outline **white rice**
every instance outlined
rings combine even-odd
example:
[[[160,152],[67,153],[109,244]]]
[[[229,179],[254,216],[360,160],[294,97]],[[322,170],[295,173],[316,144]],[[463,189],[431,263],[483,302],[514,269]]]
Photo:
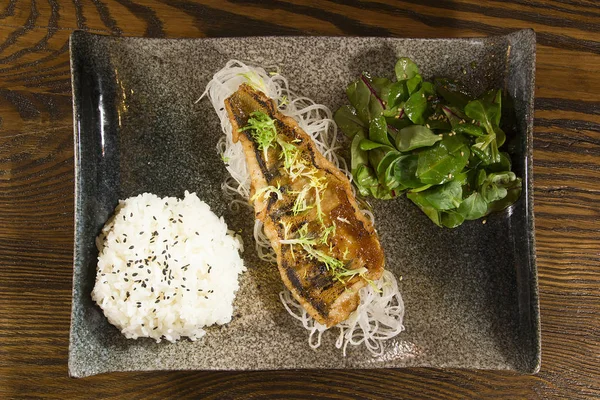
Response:
[[[127,338],[150,337],[159,342],[163,339],[173,342],[185,336],[193,340],[201,338],[206,332],[201,328],[215,324],[225,324],[231,321],[235,293],[239,288],[238,275],[246,269],[238,253],[243,251],[242,241],[229,230],[223,219],[216,216],[195,194],[186,192],[183,201],[173,197],[162,198],[146,193],[120,202],[113,217],[109,220],[96,240],[99,252],[96,282],[91,298],[101,307],[109,322],[118,328]]]

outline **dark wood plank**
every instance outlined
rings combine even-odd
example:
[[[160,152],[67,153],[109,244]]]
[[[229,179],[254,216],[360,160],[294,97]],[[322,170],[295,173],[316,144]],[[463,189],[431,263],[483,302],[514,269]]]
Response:
[[[30,1],[8,0],[0,4],[0,398],[32,397],[71,398],[312,398],[313,394],[323,398],[501,398],[522,399],[545,398],[600,398],[600,88],[600,3],[588,0],[435,1],[431,0],[312,1],[306,0],[229,1],[153,0],[66,0]],[[536,232],[542,320],[543,360],[541,372],[535,376],[522,376],[506,372],[417,369],[350,371],[333,371],[118,373],[77,380],[67,378],[68,333],[70,314],[73,226],[73,152],[68,37],[74,29],[117,35],[164,37],[192,37],[250,35],[370,35],[416,37],[460,37],[498,34],[531,26],[538,33],[534,157]]]

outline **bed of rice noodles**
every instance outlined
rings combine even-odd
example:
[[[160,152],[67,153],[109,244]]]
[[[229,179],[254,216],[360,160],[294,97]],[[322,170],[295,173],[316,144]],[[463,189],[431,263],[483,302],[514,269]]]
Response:
[[[344,159],[337,156],[336,151],[340,149],[337,139],[338,132],[329,108],[290,91],[287,79],[278,72],[277,68],[267,69],[248,65],[236,60],[230,60],[221,70],[216,73],[199,100],[206,97],[210,100],[219,117],[224,135],[218,143],[217,150],[225,163],[230,176],[222,185],[225,194],[234,197],[240,196],[243,200],[231,199],[234,206],[247,205],[250,192],[250,178],[241,144],[232,142],[232,128],[224,106],[224,100],[237,90],[240,84],[245,82],[262,91],[268,96],[276,101],[281,112],[294,118],[303,130],[311,136],[321,153],[351,179],[353,179]],[[364,345],[374,355],[381,355],[384,350],[384,341],[397,335],[404,330],[403,322],[404,307],[395,276],[386,270],[381,279],[373,285],[368,285],[360,291],[361,303],[348,319],[335,326],[340,331],[335,345],[342,350],[345,357],[348,345]],[[279,295],[285,309],[309,331],[308,342],[313,349],[320,346],[323,333],[328,329],[315,321],[285,288]],[[261,259],[275,264],[276,257],[264,232],[262,222],[256,220],[254,230],[256,250]],[[362,210],[372,221],[374,217],[370,211]]]

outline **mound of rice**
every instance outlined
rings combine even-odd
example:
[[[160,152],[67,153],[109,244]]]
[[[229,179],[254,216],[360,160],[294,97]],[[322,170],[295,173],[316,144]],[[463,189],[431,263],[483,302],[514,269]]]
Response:
[[[147,193],[120,202],[113,217],[109,220],[96,240],[99,252],[96,281],[91,298],[101,307],[109,322],[117,327],[127,338],[150,337],[159,342],[163,339],[173,342],[184,336],[194,340],[201,338],[205,333],[203,327],[215,324],[225,324],[231,321],[235,293],[239,288],[238,275],[246,269],[237,251],[243,251],[242,242],[229,230],[223,219],[216,216],[195,194],[186,192],[183,201],[173,197],[163,198]]]

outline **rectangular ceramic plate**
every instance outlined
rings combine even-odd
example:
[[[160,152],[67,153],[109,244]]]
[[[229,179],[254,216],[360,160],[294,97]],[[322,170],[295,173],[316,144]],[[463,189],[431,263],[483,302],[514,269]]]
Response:
[[[77,32],[70,38],[74,111],[76,218],[73,301],[69,361],[70,375],[80,377],[108,371],[191,369],[251,370],[256,369],[405,367],[410,366],[505,369],[531,373],[539,370],[540,356],[539,318],[535,259],[531,164],[535,45],[534,31],[520,31],[507,36],[471,39],[420,39],[313,37],[273,37],[175,40],[107,37]],[[215,147],[221,133],[219,121],[208,100],[195,103],[214,73],[233,57],[260,66],[278,66],[293,90],[335,110],[345,102],[345,87],[364,70],[378,76],[391,76],[396,59],[404,55],[416,61],[425,77],[442,76],[462,79],[477,95],[490,88],[503,88],[513,100],[516,120],[511,148],[515,172],[525,180],[522,198],[506,211],[488,217],[485,225],[478,221],[468,222],[453,230],[438,228],[405,197],[389,201],[373,201],[376,224],[386,255],[387,267],[402,279],[401,288],[406,307],[405,332],[387,343],[383,356],[374,358],[363,348],[350,348],[346,357],[334,345],[336,335],[330,331],[317,351],[309,349],[306,331],[287,314],[277,298],[282,286],[276,267],[258,260],[252,245],[253,214],[247,210],[231,211],[220,187],[227,173]],[[185,190],[194,191],[235,230],[243,229],[248,271],[242,276],[232,323],[222,327],[211,327],[203,340],[156,343],[149,339],[127,340],[109,323],[91,299],[97,256],[94,239],[120,200],[143,192],[182,197]]]

